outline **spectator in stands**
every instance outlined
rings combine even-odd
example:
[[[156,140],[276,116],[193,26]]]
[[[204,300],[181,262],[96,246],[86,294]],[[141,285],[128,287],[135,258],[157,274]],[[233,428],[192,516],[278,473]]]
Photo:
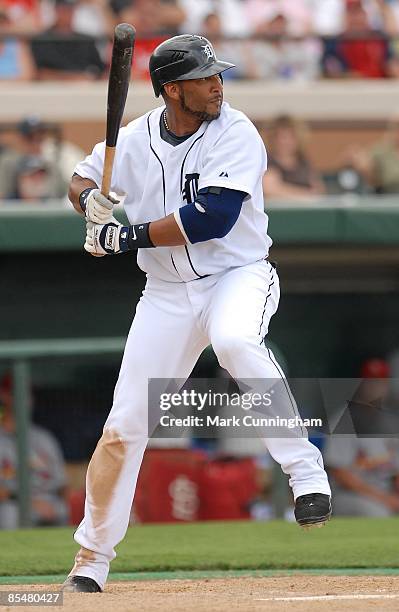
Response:
[[[345,28],[345,17],[347,0],[307,0],[312,16],[312,28],[314,33],[323,36],[336,36],[342,33]],[[367,14],[368,24],[373,29],[380,30],[389,35],[395,35],[398,33],[399,15],[399,0],[362,0],[362,5]]]
[[[233,63],[236,67],[226,72],[223,76],[224,79],[252,78],[256,78],[258,74],[252,49],[251,41],[241,40],[232,40],[224,39],[222,29],[222,22],[219,13],[210,13],[205,18],[198,32],[210,40],[213,45],[217,56],[224,57],[226,61]]]
[[[310,200],[325,193],[324,186],[318,174],[307,157],[304,144],[304,129],[299,123],[289,116],[281,115],[274,120],[269,130],[261,134],[265,140],[269,155],[268,168],[264,178],[263,185],[265,196],[272,199],[299,200]]]
[[[252,53],[254,57],[254,64],[259,78],[274,80],[313,80],[319,76],[319,64],[321,53],[321,48],[319,42],[315,40],[294,40],[289,38],[288,21],[283,13],[278,10],[274,14],[269,12],[269,20],[259,23],[256,34],[265,36],[266,40],[254,41],[252,45]]]
[[[387,18],[385,18],[385,22],[388,34],[396,36],[399,34],[399,0],[389,0],[387,1],[381,0],[378,2],[382,2],[389,7],[390,13],[387,14]],[[391,24],[391,28],[389,30],[387,22],[389,18]]]
[[[39,156],[25,156],[20,159],[16,170],[15,183],[15,193],[11,193],[7,196],[11,199],[21,200],[25,202],[34,202],[46,200],[52,197],[51,186],[51,172],[45,160]]]
[[[246,0],[245,6],[252,33],[264,33],[264,24],[270,23],[277,14],[283,15],[287,23],[287,34],[291,36],[304,36],[312,33],[312,14],[310,7],[309,0],[272,0]]]
[[[210,0],[180,0],[180,4],[185,12],[186,18],[180,29],[181,33],[199,32],[204,21],[207,15],[216,13],[220,16],[223,36],[232,37],[245,37],[251,32],[246,10],[246,2],[242,0]]]
[[[56,0],[55,15],[55,23],[50,29],[32,39],[31,46],[37,70],[37,79],[42,80],[92,80],[100,78],[104,73],[105,66],[101,59],[94,40],[90,37],[74,31],[73,22],[76,4],[76,0]]]
[[[384,138],[378,142],[369,150],[363,150],[360,148],[352,148],[348,151],[348,155],[354,168],[363,176],[372,189],[381,194],[388,194],[399,193],[399,116],[390,122]]]
[[[124,21],[129,23],[133,23],[139,36],[157,36],[161,34],[170,36],[178,33],[180,27],[184,21],[186,16],[178,0],[111,0],[110,4],[114,13],[117,17],[117,22]]]
[[[157,3],[158,7],[157,10],[160,11],[162,28],[162,32],[167,35],[177,35],[186,18],[186,13],[181,4],[181,0],[161,0]]]
[[[134,23],[138,34],[135,45],[134,70],[133,75],[135,79],[149,80],[148,63],[153,50],[168,37],[178,33],[179,28],[185,19],[185,13],[177,0],[109,0],[114,16],[114,25],[121,22]]]
[[[381,31],[390,36],[396,36],[399,31],[398,27],[399,23],[398,19],[399,17],[399,0],[362,0],[362,4],[367,14],[369,23],[372,29]]]
[[[73,28],[74,32],[81,33],[94,38],[112,36],[113,32],[113,13],[110,4],[108,0],[79,0],[76,6],[73,17]]]
[[[29,441],[29,456],[31,499],[31,521],[34,526],[65,525],[68,521],[68,515],[66,491],[66,480],[62,453],[58,443],[51,433],[32,424],[29,429],[28,437]],[[18,499],[17,474],[16,425],[13,410],[12,382],[10,376],[5,376],[0,385],[0,529],[15,529],[18,525]]]
[[[312,29],[315,34],[322,36],[336,36],[342,33],[344,27],[345,5],[346,0],[308,0],[312,16]]]
[[[343,33],[334,39],[326,39],[324,45],[324,52],[322,60],[323,69],[325,76],[332,78],[346,77],[357,78],[382,78],[399,76],[399,70],[398,61],[393,56],[389,41],[384,32],[371,28],[366,10],[360,0],[346,0],[345,27]]]
[[[0,82],[9,81],[32,80],[34,73],[34,63],[29,48],[23,40],[19,40],[17,37],[8,35],[4,38],[0,39]],[[2,9],[0,3],[0,35],[3,26],[9,24],[10,20],[8,14]]]
[[[325,463],[329,469],[333,494],[333,510],[335,515],[365,516],[374,517],[384,517],[399,513],[399,459],[398,440],[392,437],[358,437],[354,435],[347,435],[343,436],[333,435],[328,439],[324,452]],[[366,395],[362,392],[365,400],[364,411],[373,403],[377,409],[385,400],[388,389],[389,369],[386,362],[380,359],[372,359],[365,362],[361,369],[361,377],[365,379],[372,379],[373,385],[369,387]]]
[[[20,123],[18,130],[19,136],[16,149],[5,151],[0,158],[0,198],[9,199],[16,199],[21,192],[26,193],[25,187],[30,181],[26,180],[28,175],[32,180],[32,171],[35,167],[36,174],[41,171],[40,177],[45,197],[60,198],[66,196],[69,177],[62,174],[61,168],[64,155],[57,158],[55,146],[49,141],[47,126],[36,117],[28,117]],[[31,187],[38,187],[38,180]],[[75,159],[69,162],[71,167]],[[34,179],[38,179],[36,175]]]

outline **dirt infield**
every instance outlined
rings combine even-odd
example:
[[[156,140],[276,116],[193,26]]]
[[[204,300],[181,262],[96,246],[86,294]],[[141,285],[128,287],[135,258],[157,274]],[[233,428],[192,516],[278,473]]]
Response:
[[[296,612],[329,611],[337,612],[354,611],[396,612],[399,608],[399,576],[328,576],[294,575],[278,577],[215,578],[196,580],[164,580],[136,582],[116,582],[108,584],[105,592],[101,594],[65,594],[63,608],[34,606],[35,610],[61,610],[70,612],[108,612],[112,609],[116,612],[130,612],[135,609],[144,612],[207,612],[292,611]],[[12,590],[47,591],[58,590],[55,585],[39,585],[9,586],[1,585],[0,591]],[[13,606],[8,608],[0,606],[0,610],[18,610],[23,608]]]

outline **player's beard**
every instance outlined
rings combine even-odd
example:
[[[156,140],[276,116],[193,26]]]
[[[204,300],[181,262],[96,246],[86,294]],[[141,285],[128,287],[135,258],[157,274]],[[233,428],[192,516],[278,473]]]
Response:
[[[181,105],[182,110],[190,114],[200,120],[210,122],[214,120],[218,119],[221,113],[221,108],[215,113],[208,113],[205,109],[205,111],[194,110],[187,105],[184,93],[181,89],[179,93],[179,98]]]

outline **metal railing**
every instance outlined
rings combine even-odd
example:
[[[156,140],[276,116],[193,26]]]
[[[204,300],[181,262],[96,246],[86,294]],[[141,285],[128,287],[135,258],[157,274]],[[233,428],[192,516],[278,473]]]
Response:
[[[38,358],[49,357],[63,357],[77,355],[94,355],[117,354],[122,353],[126,338],[88,338],[15,341],[0,341],[0,361],[11,362],[11,368],[13,383],[13,406],[16,420],[17,474],[19,517],[19,527],[30,527],[30,479],[28,458],[29,404],[31,385],[31,373],[32,361]]]

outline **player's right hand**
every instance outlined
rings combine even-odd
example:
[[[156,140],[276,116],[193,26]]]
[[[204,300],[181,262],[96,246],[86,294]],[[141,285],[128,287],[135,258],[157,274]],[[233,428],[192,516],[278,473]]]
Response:
[[[86,225],[86,237],[84,249],[92,255],[98,257],[106,255],[113,255],[122,253],[129,250],[128,239],[129,231],[129,227],[124,226],[112,217],[110,223],[104,224],[94,224],[89,221]]]
[[[92,189],[87,194],[85,200],[85,213],[86,221],[98,224],[106,224],[113,218],[113,205],[119,202],[110,197],[105,197],[99,189]]]

